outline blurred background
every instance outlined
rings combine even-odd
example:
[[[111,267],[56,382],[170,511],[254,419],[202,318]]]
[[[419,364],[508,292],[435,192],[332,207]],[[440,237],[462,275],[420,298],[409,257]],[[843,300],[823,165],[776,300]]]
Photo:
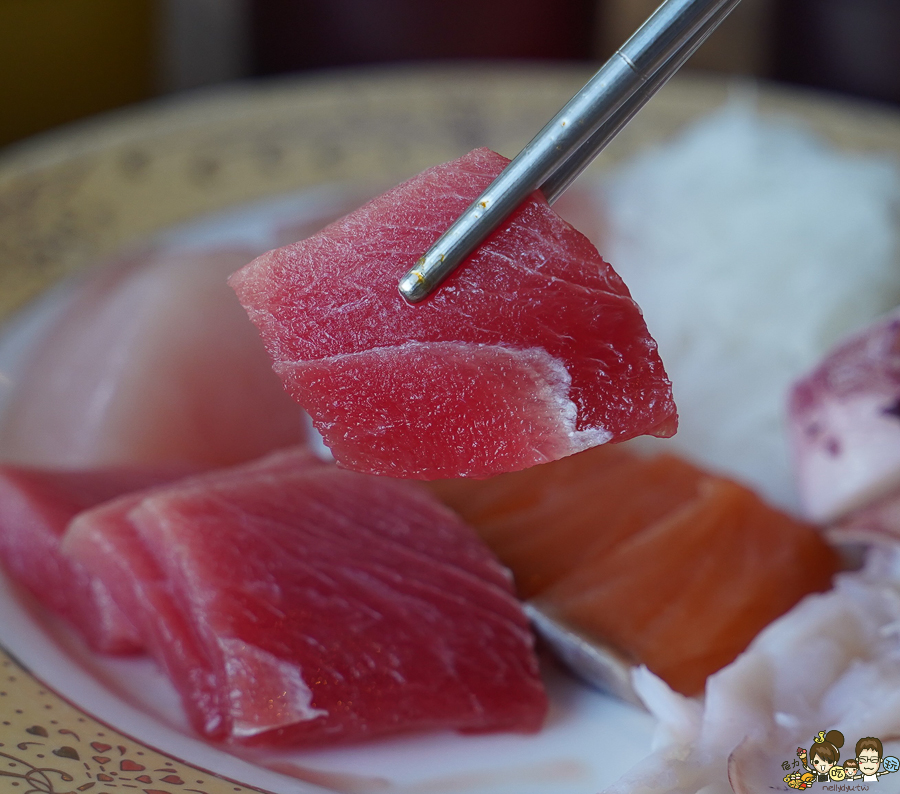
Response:
[[[608,57],[655,8],[658,0],[281,0],[0,0],[0,146],[87,115],[157,96],[230,81],[332,68],[453,59],[514,59],[598,62]],[[691,60],[690,67],[802,84],[900,105],[900,0],[743,0],[739,8]]]

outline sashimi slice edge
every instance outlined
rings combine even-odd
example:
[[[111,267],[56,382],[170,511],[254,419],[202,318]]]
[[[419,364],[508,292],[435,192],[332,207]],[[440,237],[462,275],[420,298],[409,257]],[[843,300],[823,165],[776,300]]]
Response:
[[[584,237],[559,218],[539,195],[532,196],[429,300],[411,307],[395,289],[401,275],[509,161],[483,148],[453,162],[427,170],[308,239],[262,256],[228,279],[260,333],[288,391],[309,410],[340,465],[362,471],[425,479],[460,476],[484,477],[568,455],[603,441],[620,441],[644,433],[672,435],[677,423],[670,385],[641,313],[621,280]],[[495,356],[527,354],[544,358],[539,381],[507,361],[493,360],[489,377],[476,358],[488,349]],[[541,405],[548,393],[556,415],[550,420]]]

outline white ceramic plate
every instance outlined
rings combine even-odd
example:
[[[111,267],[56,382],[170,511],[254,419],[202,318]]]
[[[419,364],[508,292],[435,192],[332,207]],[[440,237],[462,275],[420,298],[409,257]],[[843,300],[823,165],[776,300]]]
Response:
[[[391,182],[484,144],[511,157],[589,76],[590,69],[540,66],[433,68],[418,66],[405,70],[325,75],[259,86],[235,87],[97,121],[0,154],[0,316],[10,320],[1,337],[0,372],[12,378],[31,341],[65,299],[67,286],[52,287],[65,273],[82,270],[118,249],[161,232],[180,244],[244,239],[266,247],[272,219],[310,212],[342,195],[326,185],[340,181]],[[594,794],[647,755],[653,726],[650,716],[585,688],[547,663],[544,668],[553,706],[545,729],[535,737],[426,735],[264,758],[241,759],[190,736],[173,690],[148,661],[103,659],[85,651],[78,641],[0,577],[0,779],[14,791],[70,792],[239,792],[253,786],[273,792],[343,791],[448,794]],[[895,114],[872,107],[763,88],[758,97],[761,110],[797,114],[827,140],[853,151],[900,151],[900,124]],[[660,141],[726,100],[731,87],[722,80],[679,78],[664,89],[601,157],[598,169]],[[10,319],[11,309],[43,292],[40,304]],[[184,225],[184,221],[231,206],[243,209]],[[248,202],[294,191],[292,198],[251,206]]]
[[[559,670],[549,658],[544,659],[544,673],[552,704],[544,730],[533,736],[507,734],[468,736],[445,733],[380,740],[349,747],[288,753],[235,755],[193,737],[172,686],[149,659],[104,657],[90,652],[75,635],[6,581],[0,581],[0,644],[51,689],[101,721],[175,759],[212,771],[241,783],[283,793],[321,790],[315,784],[337,791],[460,794],[591,794],[611,783],[649,752],[653,721],[648,714],[589,689]],[[360,195],[352,189],[326,186],[297,195],[263,202],[168,230],[157,237],[158,243],[192,247],[229,243],[249,245],[263,252],[274,245],[275,229],[287,222],[317,222]],[[14,380],[18,366],[27,358],[29,345],[65,304],[72,284],[63,284],[13,319],[0,340],[0,370]]]

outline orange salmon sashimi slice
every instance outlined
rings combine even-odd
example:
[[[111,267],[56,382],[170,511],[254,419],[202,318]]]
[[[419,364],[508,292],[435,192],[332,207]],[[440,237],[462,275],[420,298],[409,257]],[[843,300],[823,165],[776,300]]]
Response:
[[[429,484],[435,494],[472,523],[502,561],[515,572],[518,592],[522,598],[531,598],[570,573],[586,557],[603,556],[614,545],[695,495],[700,474],[694,467],[668,456],[649,463],[619,445],[593,449],[550,464],[493,478],[483,486],[464,480],[443,480]],[[636,479],[647,481],[642,500],[623,500],[619,496],[631,488]],[[585,466],[589,467],[590,476],[585,476]]]
[[[428,486],[473,525],[514,573],[520,596],[534,600],[545,613],[614,648],[635,663],[644,664],[683,694],[700,693],[708,676],[733,660],[761,629],[809,593],[828,589],[839,559],[814,528],[768,506],[751,491],[727,479],[714,476],[671,454],[645,458],[624,447],[600,447],[551,464],[482,481],[441,481]]]

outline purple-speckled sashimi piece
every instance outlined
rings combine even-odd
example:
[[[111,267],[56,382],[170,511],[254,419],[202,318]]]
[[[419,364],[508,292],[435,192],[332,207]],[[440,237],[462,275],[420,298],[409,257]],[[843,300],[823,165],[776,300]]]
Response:
[[[790,436],[799,488],[805,511],[815,521],[830,521],[866,504],[900,486],[900,312],[899,308],[836,347],[813,371],[794,385],[789,398]]]
[[[618,276],[585,237],[561,220],[536,193],[425,303],[410,307],[396,292],[400,277],[504,167],[508,160],[482,148],[454,162],[432,168],[369,203],[310,238],[260,257],[229,280],[260,332],[288,391],[307,408],[340,463],[352,469],[416,477],[485,476],[561,457],[608,440],[619,441],[644,433],[671,435],[677,423],[668,380],[640,312]]]

